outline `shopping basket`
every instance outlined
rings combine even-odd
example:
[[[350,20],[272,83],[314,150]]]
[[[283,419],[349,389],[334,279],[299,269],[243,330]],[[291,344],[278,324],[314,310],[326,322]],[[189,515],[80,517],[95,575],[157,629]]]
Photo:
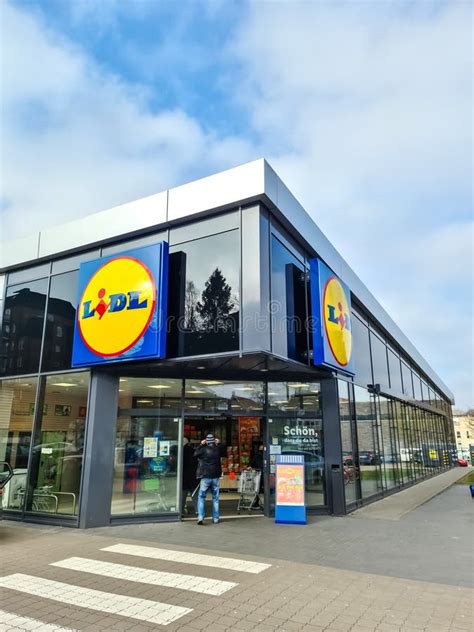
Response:
[[[253,509],[262,509],[259,494],[261,475],[261,470],[248,469],[241,471],[240,475],[238,491],[240,495],[237,508],[237,513],[240,514],[241,509],[248,510],[249,512]]]

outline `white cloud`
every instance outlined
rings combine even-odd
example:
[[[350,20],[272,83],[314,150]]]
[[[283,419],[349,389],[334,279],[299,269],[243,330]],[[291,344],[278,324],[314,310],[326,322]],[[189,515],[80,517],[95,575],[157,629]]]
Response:
[[[2,231],[13,238],[46,226],[162,190],[176,184],[252,159],[255,155],[250,144],[241,138],[221,137],[203,130],[199,122],[178,109],[150,113],[146,102],[147,90],[139,85],[129,85],[103,69],[83,51],[47,28],[40,20],[5,3],[2,8],[2,189]]]
[[[354,3],[294,3],[252,3],[250,14],[230,44],[230,51],[241,59],[243,71],[239,94],[278,172],[398,324],[454,391],[460,406],[472,405],[472,271],[472,32],[470,3],[424,4]],[[460,315],[458,326],[453,311]]]

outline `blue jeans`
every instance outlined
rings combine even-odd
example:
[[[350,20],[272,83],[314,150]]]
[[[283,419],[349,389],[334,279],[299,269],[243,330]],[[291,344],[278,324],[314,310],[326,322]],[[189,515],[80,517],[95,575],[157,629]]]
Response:
[[[198,520],[204,520],[205,514],[205,502],[207,493],[211,488],[212,494],[212,517],[213,521],[219,520],[219,478],[201,478],[198,501]]]

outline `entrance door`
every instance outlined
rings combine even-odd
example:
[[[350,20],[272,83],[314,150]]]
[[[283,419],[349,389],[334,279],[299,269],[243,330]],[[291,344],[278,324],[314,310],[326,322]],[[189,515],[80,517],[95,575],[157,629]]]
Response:
[[[229,414],[216,416],[203,415],[199,416],[186,415],[184,421],[184,442],[196,447],[209,432],[219,439],[224,447],[224,452],[221,460],[223,473],[220,484],[220,511],[221,515],[262,515],[264,506],[264,425],[263,418],[258,416],[239,416]],[[191,517],[196,511],[189,493],[192,486],[193,472],[184,468],[197,468],[197,463],[184,458],[183,463],[183,517]],[[239,483],[243,474],[248,480],[252,476],[258,476],[260,481],[254,496],[251,490],[243,495],[239,494]],[[205,514],[209,517],[211,510],[211,502],[209,493]],[[258,470],[258,474],[249,473],[251,469]],[[184,502],[185,494],[188,499]]]

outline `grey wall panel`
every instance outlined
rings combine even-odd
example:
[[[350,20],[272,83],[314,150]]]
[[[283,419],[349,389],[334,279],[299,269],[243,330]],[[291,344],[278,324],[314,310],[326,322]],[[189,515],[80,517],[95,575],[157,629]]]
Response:
[[[1,242],[0,247],[0,269],[23,263],[32,262],[38,257],[39,245],[39,233],[37,233],[29,236],[13,240],[6,240]]]
[[[270,351],[270,320],[268,311],[270,274],[269,269],[269,240],[268,219],[260,210],[260,206],[253,208],[242,211],[242,281],[241,294],[242,316],[242,352],[259,351]]]
[[[118,377],[103,374],[98,371],[93,371],[91,379],[88,416],[86,428],[85,449],[80,507],[80,519],[79,526],[83,528],[105,526],[110,523],[111,506],[115,445],[115,433],[118,403]]]
[[[39,257],[51,256],[58,253],[76,249],[80,247],[137,231],[151,226],[166,223],[167,192],[163,192],[97,213],[92,214],[69,223],[47,229],[41,233]]]
[[[170,229],[169,244],[174,245],[207,236],[230,230],[239,228],[239,215],[238,211],[233,211],[226,213],[222,213],[208,219],[204,219],[180,226],[175,227]]]
[[[263,159],[254,161],[202,179],[169,190],[168,211],[168,221],[173,221],[193,214],[200,213],[210,209],[225,207],[243,200],[255,198],[264,193],[264,177],[265,163]]]

